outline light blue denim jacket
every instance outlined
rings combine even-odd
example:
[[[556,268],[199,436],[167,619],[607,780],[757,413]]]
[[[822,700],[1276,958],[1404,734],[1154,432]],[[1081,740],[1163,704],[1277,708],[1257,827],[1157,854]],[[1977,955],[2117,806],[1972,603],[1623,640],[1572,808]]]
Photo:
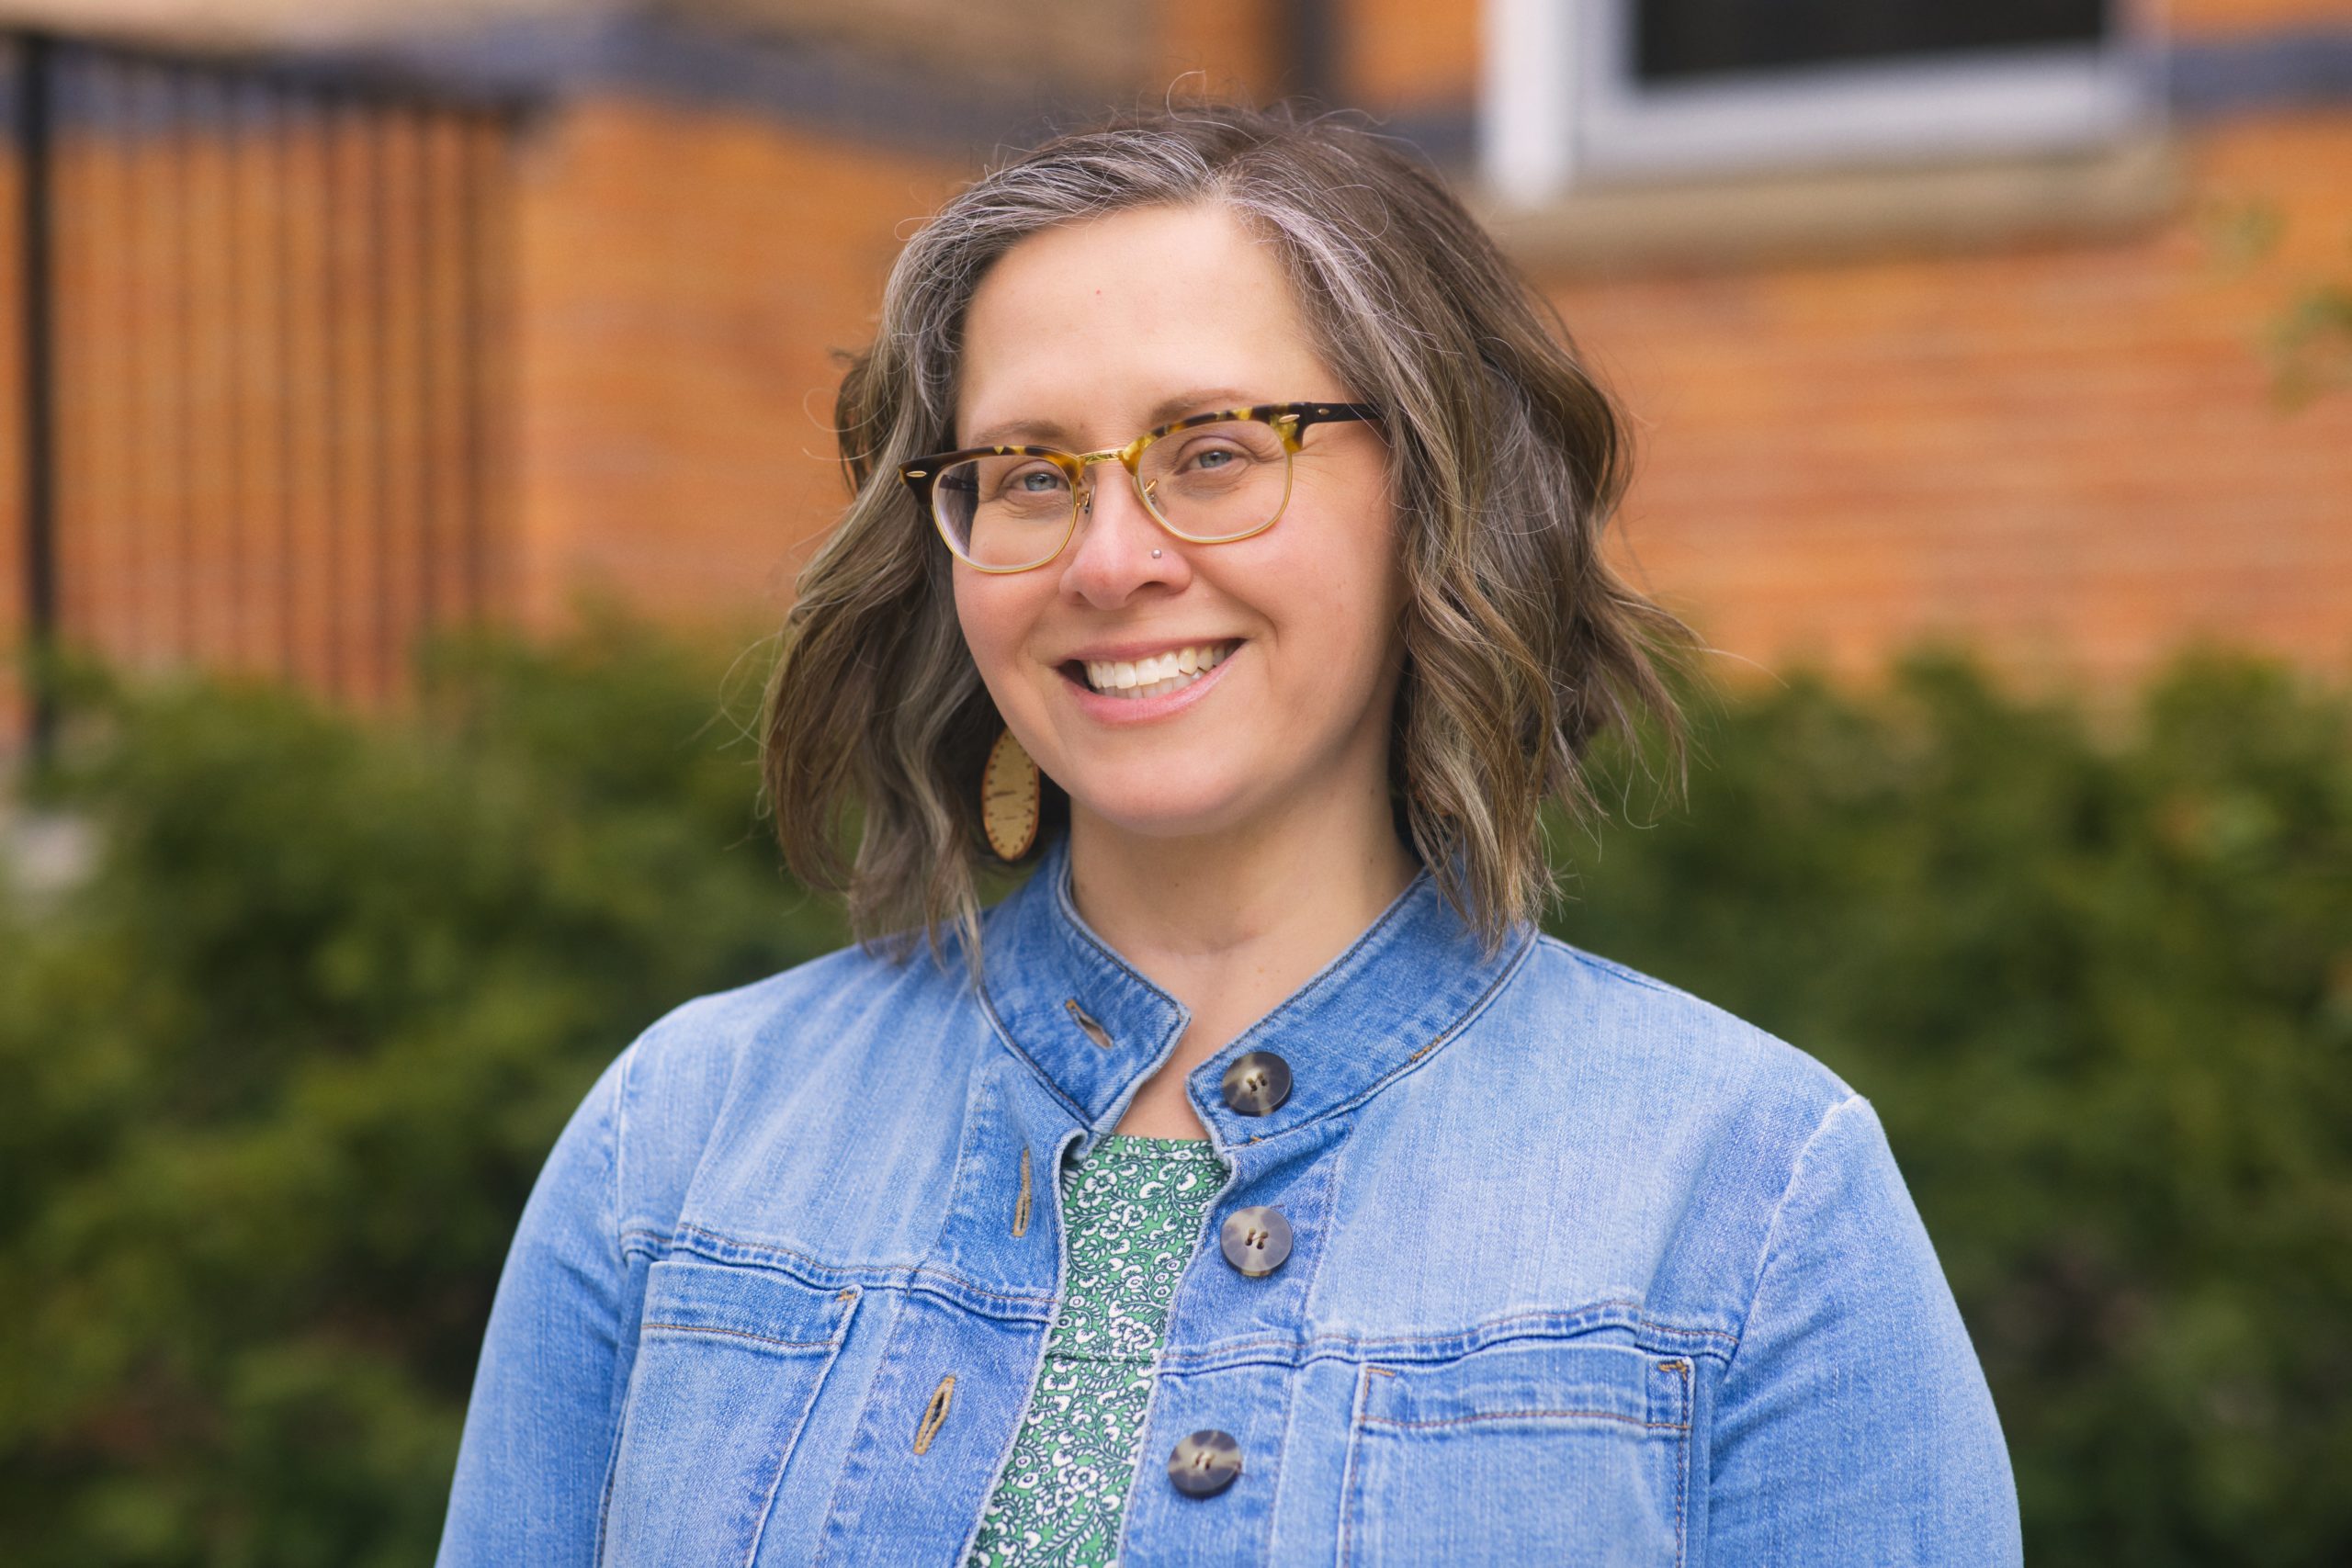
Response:
[[[1230,1171],[1176,1293],[1123,1529],[1122,1563],[1984,1564],[2020,1561],[2014,1484],[1984,1376],[1871,1107],[1810,1057],[1688,994],[1528,930],[1486,958],[1424,873],[1346,953],[1188,1078],[1189,1096]],[[1030,882],[987,915],[978,993],[958,956],[895,964],[854,948],[673,1011],[612,1063],[565,1130],[528,1201],[501,1280],[467,1419],[439,1561],[444,1564],[960,1564],[1019,1427],[1057,1304],[1066,1252],[1052,1171],[1108,1130],[1186,1028],[1184,1009],[1123,962],[1077,916],[1058,842]],[[1256,1204],[1282,1210],[1295,1247],[1271,1275],[1244,1278],[1219,1249],[1224,1217]],[[1204,1428],[1238,1440],[1241,1474],[1216,1496],[1186,1496],[1166,1476],[1171,1448]],[[1295,1087],[1270,1114],[1237,1115],[1219,1091],[1227,1064],[1251,1049],[1283,1056]]]

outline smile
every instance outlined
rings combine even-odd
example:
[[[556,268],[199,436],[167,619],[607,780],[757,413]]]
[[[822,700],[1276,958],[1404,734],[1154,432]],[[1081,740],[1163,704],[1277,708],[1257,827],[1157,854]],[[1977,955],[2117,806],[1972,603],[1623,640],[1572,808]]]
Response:
[[[1087,660],[1083,665],[1087,685],[1093,691],[1109,696],[1135,700],[1171,694],[1194,683],[1221,663],[1238,645],[1238,638],[1206,644],[1182,646],[1137,660]]]

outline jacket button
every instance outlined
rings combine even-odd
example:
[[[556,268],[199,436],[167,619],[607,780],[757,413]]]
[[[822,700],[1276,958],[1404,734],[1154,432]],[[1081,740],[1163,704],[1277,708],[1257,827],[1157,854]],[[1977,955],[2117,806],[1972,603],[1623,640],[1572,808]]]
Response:
[[[1227,1106],[1238,1114],[1254,1117],[1268,1114],[1283,1103],[1290,1094],[1293,1077],[1285,1060],[1272,1052],[1253,1051],[1241,1055],[1229,1065],[1222,1078],[1222,1095]]]
[[[1242,1452],[1235,1438],[1221,1430],[1204,1429],[1181,1439],[1173,1450],[1168,1466],[1170,1479],[1178,1491],[1189,1496],[1208,1498],[1227,1488],[1241,1472]]]
[[[1278,1208],[1261,1206],[1238,1210],[1223,1223],[1220,1238],[1223,1254],[1230,1265],[1245,1277],[1255,1278],[1270,1275],[1283,1265],[1293,1248],[1293,1231],[1284,1215]]]

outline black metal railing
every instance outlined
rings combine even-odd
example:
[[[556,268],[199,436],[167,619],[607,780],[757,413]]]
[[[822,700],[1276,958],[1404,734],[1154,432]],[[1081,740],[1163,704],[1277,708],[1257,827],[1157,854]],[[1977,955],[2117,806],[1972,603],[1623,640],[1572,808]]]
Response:
[[[512,202],[507,164],[516,108],[359,69],[175,53],[32,33],[12,38],[17,189],[23,568],[29,735],[40,747],[52,726],[44,656],[62,646],[136,668],[189,662],[275,674],[362,703],[396,694],[418,633],[496,614],[505,591],[503,477]]]

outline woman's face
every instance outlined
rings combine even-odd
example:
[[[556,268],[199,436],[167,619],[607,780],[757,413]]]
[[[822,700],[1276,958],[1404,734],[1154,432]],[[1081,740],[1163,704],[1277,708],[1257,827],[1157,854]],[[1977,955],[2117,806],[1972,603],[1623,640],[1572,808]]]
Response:
[[[1314,425],[1294,460],[1289,502],[1272,528],[1237,542],[1196,546],[1158,525],[1115,460],[1089,468],[1094,502],[1059,558],[1030,571],[990,576],[956,563],[954,592],[961,626],[997,709],[1042,769],[1070,795],[1073,811],[1139,835],[1180,837],[1264,826],[1351,789],[1385,793],[1388,728],[1400,658],[1401,570],[1383,438],[1374,423]],[[1146,430],[1189,414],[1258,403],[1351,399],[1352,393],[1318,358],[1277,258],[1226,209],[1213,206],[1136,209],[1046,231],[1014,246],[984,277],[967,315],[956,445],[1037,444],[1080,453],[1123,446]],[[1174,654],[1173,688],[1120,668]]]

